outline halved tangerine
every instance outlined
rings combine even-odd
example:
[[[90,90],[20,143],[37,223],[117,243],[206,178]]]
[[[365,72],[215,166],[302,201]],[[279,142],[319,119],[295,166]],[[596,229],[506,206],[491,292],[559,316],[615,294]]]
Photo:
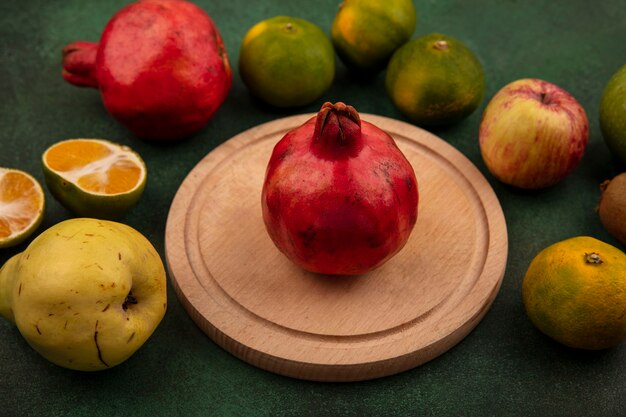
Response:
[[[43,218],[45,203],[45,199],[43,189],[37,180],[29,174],[19,170],[0,167],[0,248],[10,247],[20,243],[33,233],[40,224]]]
[[[100,139],[69,139],[54,144],[45,151],[42,158],[43,169],[47,184],[54,197],[68,209],[80,216],[107,219],[118,219],[137,203],[145,187],[147,170],[144,162],[138,154],[127,146]]]

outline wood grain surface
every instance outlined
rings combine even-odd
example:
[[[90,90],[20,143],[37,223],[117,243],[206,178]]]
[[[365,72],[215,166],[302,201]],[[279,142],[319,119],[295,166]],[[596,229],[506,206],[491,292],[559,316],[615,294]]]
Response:
[[[215,342],[244,361],[267,370],[296,378],[325,381],[356,381],[391,375],[420,365],[442,354],[464,338],[480,321],[496,296],[505,270],[508,247],[505,219],[493,190],[477,168],[457,150],[431,133],[403,122],[370,114],[361,114],[362,118],[389,132],[413,166],[418,180],[420,197],[416,227],[405,247],[383,266],[367,274],[354,277],[333,277],[310,273],[298,268],[278,251],[265,230],[261,213],[261,190],[266,167],[274,145],[288,131],[300,125],[315,114],[306,114],[276,120],[245,131],[222,144],[203,158],[181,184],[169,211],[165,240],[166,259],[172,284],[183,305],[198,326]]]

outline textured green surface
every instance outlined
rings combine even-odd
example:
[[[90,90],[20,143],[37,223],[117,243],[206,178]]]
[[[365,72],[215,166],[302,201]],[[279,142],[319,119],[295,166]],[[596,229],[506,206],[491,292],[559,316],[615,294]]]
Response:
[[[509,259],[502,287],[490,311],[474,331],[456,347],[426,365],[394,376],[361,383],[334,384],[299,381],[265,372],[240,361],[217,346],[194,325],[169,287],[167,316],[150,340],[130,360],[111,370],[93,374],[68,371],[46,362],[30,348],[12,325],[0,321],[0,416],[119,416],[126,415],[281,416],[399,416],[403,415],[552,416],[626,415],[626,345],[595,354],[563,348],[539,333],[525,316],[521,300],[521,281],[529,262],[540,249],[559,240],[576,235],[590,235],[623,248],[604,231],[595,213],[600,182],[620,172],[601,138],[598,121],[599,100],[605,83],[626,61],[626,8],[623,1],[560,0],[527,2],[511,0],[416,1],[419,19],[414,37],[436,31],[459,38],[476,53],[486,70],[487,94],[478,111],[457,126],[434,131],[469,157],[486,175],[498,195],[507,220],[509,235]],[[107,115],[96,91],[69,86],[61,78],[60,48],[74,39],[96,40],[107,21],[127,1],[66,0],[62,2],[28,0],[0,3],[0,165],[27,170],[43,182],[39,156],[52,142],[73,137],[102,137],[130,145],[145,158],[150,176],[142,200],[123,220],[146,235],[164,256],[164,229],[169,206],[180,183],[201,158],[219,144],[247,128],[291,114],[317,111],[324,100],[348,102],[359,110],[404,120],[384,93],[383,72],[373,82],[354,81],[339,62],[335,83],[323,97],[308,107],[288,111],[270,109],[250,97],[235,71],[232,93],[209,125],[192,138],[175,144],[161,145],[138,140]],[[590,143],[581,165],[563,183],[542,192],[519,192],[496,182],[485,170],[476,141],[481,111],[496,91],[512,80],[537,76],[569,90],[587,110],[590,121]],[[233,65],[236,70],[239,44],[248,28],[258,21],[281,13],[308,19],[328,33],[339,0],[295,1],[198,0],[198,4],[211,14],[222,34]],[[48,204],[42,229],[72,216],[47,193]],[[0,263],[26,247],[28,241],[15,248],[0,251]]]

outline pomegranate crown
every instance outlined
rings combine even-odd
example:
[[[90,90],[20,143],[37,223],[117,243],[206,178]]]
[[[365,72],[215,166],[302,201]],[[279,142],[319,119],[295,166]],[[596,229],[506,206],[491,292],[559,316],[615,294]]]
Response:
[[[314,139],[323,143],[338,145],[348,145],[358,140],[361,135],[361,122],[359,114],[354,107],[347,105],[342,102],[335,103],[325,102],[322,106],[317,116],[315,128],[313,135]]]

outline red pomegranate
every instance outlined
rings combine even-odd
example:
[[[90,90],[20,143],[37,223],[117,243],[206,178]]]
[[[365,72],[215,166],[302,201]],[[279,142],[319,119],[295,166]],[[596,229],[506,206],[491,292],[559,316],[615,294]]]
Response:
[[[63,78],[74,85],[98,88],[108,112],[138,136],[147,139],[179,139],[187,136],[202,128],[224,101],[231,87],[232,76],[228,58],[220,34],[210,17],[201,9],[192,3],[181,0],[141,0],[125,7],[116,13],[106,26],[99,43],[79,41],[67,45],[63,50]]]
[[[262,194],[262,212],[267,231],[278,249],[296,264],[309,271],[326,274],[341,275],[363,274],[383,264],[399,251],[406,243],[417,219],[418,187],[413,168],[388,134],[372,124],[361,120],[355,108],[339,103],[325,103],[316,117],[309,120],[301,126],[287,133],[275,146],[267,167]]]

